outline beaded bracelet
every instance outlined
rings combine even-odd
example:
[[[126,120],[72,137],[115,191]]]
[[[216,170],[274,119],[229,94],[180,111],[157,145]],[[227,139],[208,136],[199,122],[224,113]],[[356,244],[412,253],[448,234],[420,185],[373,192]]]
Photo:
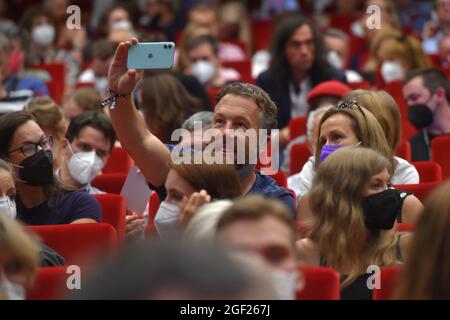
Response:
[[[119,98],[124,98],[132,95],[130,94],[132,93],[126,94],[119,94],[115,92],[110,89],[108,89],[109,93],[110,93],[110,97],[102,101],[101,104],[102,107],[106,107],[106,106],[110,105],[110,110],[114,110],[116,106],[116,99]]]

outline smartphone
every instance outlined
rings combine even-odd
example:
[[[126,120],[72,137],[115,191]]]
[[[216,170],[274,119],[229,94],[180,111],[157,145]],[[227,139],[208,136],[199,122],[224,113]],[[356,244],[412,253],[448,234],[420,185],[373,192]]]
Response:
[[[174,59],[175,45],[173,42],[151,42],[147,43],[140,43],[129,48],[128,53],[127,65],[128,69],[135,69],[139,70],[148,69],[171,69],[174,63]]]

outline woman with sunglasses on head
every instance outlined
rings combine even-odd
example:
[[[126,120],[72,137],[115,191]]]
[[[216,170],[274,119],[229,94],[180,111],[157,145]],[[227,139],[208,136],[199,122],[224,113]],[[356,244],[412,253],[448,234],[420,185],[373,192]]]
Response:
[[[315,159],[306,163],[299,175],[299,185],[301,185],[302,192],[298,194],[301,198],[297,212],[298,218],[302,220],[310,217],[311,213],[309,205],[309,197],[308,192],[311,187],[312,182],[316,172],[321,163],[325,161],[329,155],[341,148],[348,147],[366,147],[378,152],[388,159],[390,166],[390,177],[389,186],[393,180],[397,181],[396,162],[393,152],[388,143],[384,132],[379,123],[373,114],[353,100],[348,100],[341,103],[335,108],[328,110],[323,116],[319,124],[318,136]],[[413,195],[406,193],[407,196],[402,197],[402,205],[398,217],[398,222],[414,223],[421,211],[423,207],[420,201]]]
[[[10,163],[14,168],[17,193],[16,201],[17,205],[17,218],[26,224],[35,225],[67,224],[74,223],[93,223],[101,221],[101,209],[98,202],[88,194],[82,191],[73,190],[61,183],[53,172],[53,158],[52,151],[53,141],[51,137],[45,135],[32,115],[24,111],[19,111],[0,117],[0,158]]]

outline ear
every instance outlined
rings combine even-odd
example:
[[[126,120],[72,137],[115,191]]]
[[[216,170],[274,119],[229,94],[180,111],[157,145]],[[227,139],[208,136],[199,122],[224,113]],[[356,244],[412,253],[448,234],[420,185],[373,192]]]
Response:
[[[445,89],[441,87],[437,88],[435,93],[438,99],[438,101],[441,105],[446,99],[446,96]]]
[[[63,150],[64,154],[65,157],[69,157],[70,155],[70,150],[69,152],[68,148],[69,150],[68,145],[70,143],[67,138],[63,138],[60,143],[61,150]]]

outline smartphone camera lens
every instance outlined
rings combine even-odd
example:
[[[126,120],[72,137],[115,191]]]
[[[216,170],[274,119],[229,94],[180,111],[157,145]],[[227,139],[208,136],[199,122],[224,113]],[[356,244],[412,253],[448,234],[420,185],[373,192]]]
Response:
[[[164,49],[167,49],[168,46],[166,45],[164,45]]]
[[[168,47],[170,49],[173,47],[169,44]]]

